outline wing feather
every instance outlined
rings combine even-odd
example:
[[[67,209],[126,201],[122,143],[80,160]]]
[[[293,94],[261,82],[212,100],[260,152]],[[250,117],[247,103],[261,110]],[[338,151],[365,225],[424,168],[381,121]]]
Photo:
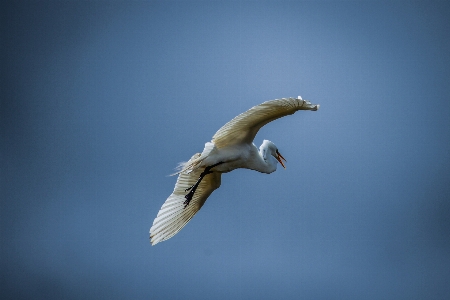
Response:
[[[299,98],[285,98],[268,101],[253,107],[247,111],[239,115],[227,123],[216,132],[212,139],[212,141],[218,149],[231,144],[246,143],[252,143],[254,138],[261,127],[274,120],[294,113],[299,110],[317,110],[320,105],[314,105],[309,102],[298,97]]]
[[[179,174],[173,193],[170,195],[162,206],[150,229],[150,237],[152,245],[168,239],[172,237],[182,229],[201,208],[211,193],[220,186],[221,180],[221,174],[214,172],[205,176],[199,185],[188,206],[184,209],[184,203],[186,194],[185,190],[196,182],[203,170],[204,169],[200,168],[187,174],[183,172]],[[201,153],[196,153],[187,164],[188,164],[199,157]]]

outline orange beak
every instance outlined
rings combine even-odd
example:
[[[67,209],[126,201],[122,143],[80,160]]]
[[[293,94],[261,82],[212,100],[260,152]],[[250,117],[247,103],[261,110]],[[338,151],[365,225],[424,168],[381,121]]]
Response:
[[[286,168],[282,160],[286,161],[286,160],[278,151],[278,149],[276,152],[277,156],[276,158],[281,165],[284,167],[282,168]]]

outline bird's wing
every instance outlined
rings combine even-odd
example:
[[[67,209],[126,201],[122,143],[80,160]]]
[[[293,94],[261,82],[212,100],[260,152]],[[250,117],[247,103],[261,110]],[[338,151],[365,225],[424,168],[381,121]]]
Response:
[[[252,143],[254,138],[261,127],[274,120],[294,113],[299,110],[316,110],[320,107],[311,103],[298,97],[299,98],[284,98],[265,102],[259,105],[253,107],[247,111],[239,115],[227,123],[216,132],[212,139],[212,141],[218,149],[228,145],[242,143]]]
[[[211,173],[205,176],[197,188],[190,203],[184,208],[185,195],[188,193],[185,190],[195,184],[203,170],[201,167],[187,174],[183,172],[179,174],[173,193],[170,195],[162,206],[156,217],[150,230],[150,237],[152,245],[170,238],[180,231],[201,208],[211,193],[220,186],[221,180],[221,174],[216,172]],[[199,157],[201,153],[196,153],[187,163]]]

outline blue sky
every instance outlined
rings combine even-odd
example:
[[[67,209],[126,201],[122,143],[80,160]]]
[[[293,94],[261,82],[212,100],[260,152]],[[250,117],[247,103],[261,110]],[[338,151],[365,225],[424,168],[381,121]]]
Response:
[[[450,99],[450,6],[445,2],[370,2],[366,1],[290,2],[152,2],[13,2],[1,6],[1,100],[0,104],[1,160],[1,293],[11,299],[359,299],[444,299],[449,297],[450,259]],[[264,138],[273,141],[287,160],[287,167],[269,175],[240,169],[222,176],[222,184],[191,222],[172,239],[151,247],[147,234],[157,212],[174,187],[173,167],[200,151],[222,125],[243,111],[266,100],[298,95],[322,106],[318,112],[301,112],[266,125],[254,140],[258,147]]]

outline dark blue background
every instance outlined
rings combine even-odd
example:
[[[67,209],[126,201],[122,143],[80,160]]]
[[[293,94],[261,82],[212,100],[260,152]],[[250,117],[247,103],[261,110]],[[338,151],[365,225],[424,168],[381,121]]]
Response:
[[[1,4],[1,266],[1,298],[20,299],[446,299],[450,297],[450,100],[450,7],[447,2],[186,2],[13,2]],[[173,238],[151,248],[147,233],[159,209],[172,190],[176,178],[168,177],[177,163],[202,150],[218,128],[238,114],[265,100],[300,96],[322,106],[318,112],[300,112],[263,127],[254,142],[259,146],[264,138],[273,141],[287,160],[287,169],[268,175],[241,169],[223,176],[222,186],[210,198],[197,216]]]

